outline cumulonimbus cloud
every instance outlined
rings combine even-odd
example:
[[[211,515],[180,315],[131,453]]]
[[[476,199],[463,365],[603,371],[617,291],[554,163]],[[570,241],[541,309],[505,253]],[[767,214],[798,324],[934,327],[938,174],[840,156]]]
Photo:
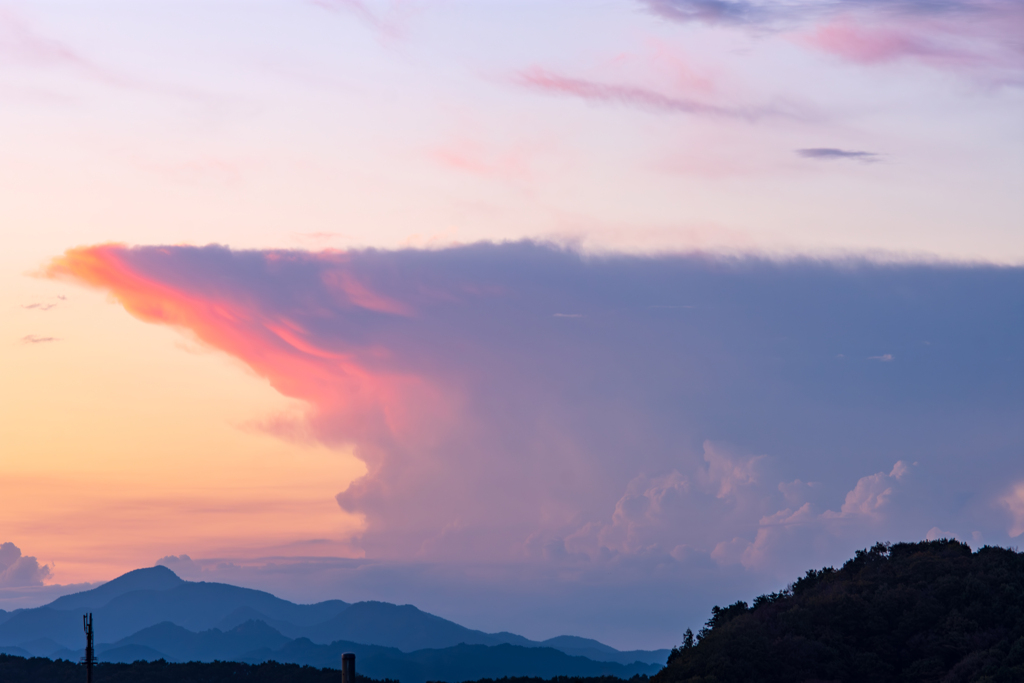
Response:
[[[368,557],[433,560],[538,558],[581,563],[634,555],[681,557],[695,549],[707,554],[729,539],[756,539],[762,520],[789,510],[772,525],[800,523],[804,494],[826,496],[816,509],[837,509],[835,523],[882,528],[899,473],[868,475],[907,457],[944,473],[935,490],[981,490],[990,471],[1024,477],[1014,425],[1022,402],[1019,321],[1024,268],[710,257],[705,255],[591,256],[539,243],[476,244],[430,251],[237,251],[224,247],[133,247],[106,245],[71,250],[51,264],[49,273],[105,289],[139,320],[191,330],[199,339],[244,361],[282,393],[310,405],[304,432],[329,445],[352,445],[369,472],[337,496],[342,508],[365,515],[368,528],[360,541]],[[882,346],[901,358],[884,373],[867,357]],[[978,329],[990,330],[985,354],[976,353]],[[986,445],[987,468],[975,467],[979,442]],[[982,437],[994,428],[1012,436],[997,443]]]

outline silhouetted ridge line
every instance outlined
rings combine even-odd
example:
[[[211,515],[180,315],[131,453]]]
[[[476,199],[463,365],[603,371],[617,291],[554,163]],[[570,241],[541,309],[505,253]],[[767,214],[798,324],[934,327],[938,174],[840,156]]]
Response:
[[[813,681],[897,683],[919,681],[1017,683],[1024,680],[1024,555],[1014,550],[986,546],[973,553],[966,544],[950,540],[915,543],[881,544],[859,552],[839,569],[811,570],[782,592],[757,597],[752,607],[743,601],[712,609],[712,616],[698,634],[671,652],[667,667],[653,677],[652,683],[774,683]]]
[[[267,662],[259,664],[228,662],[198,663],[169,663],[163,660],[150,662],[139,661],[129,664],[101,663],[96,666],[96,680],[102,683],[230,683],[238,681],[249,683],[338,683],[341,675],[338,669],[324,668]],[[26,658],[0,654],[0,681],[7,683],[81,683],[84,676],[83,665],[70,661],[39,658]],[[400,683],[389,679],[379,680],[360,676],[360,681],[366,683]]]
[[[167,590],[186,583],[167,567],[157,566],[133,570],[93,589],[63,596],[49,603],[48,607],[58,610],[96,609],[105,605],[111,600],[127,593],[142,590]]]
[[[59,599],[46,606],[0,615],[0,653],[74,660],[82,657],[82,611],[94,614],[96,629],[96,657],[101,662],[128,663],[138,660],[180,662],[238,661],[250,664],[271,661],[319,667],[338,667],[341,653],[348,650],[360,656],[360,670],[371,678],[401,678],[404,683],[421,683],[429,678],[455,681],[504,675],[531,676],[573,675],[627,677],[658,672],[669,650],[622,652],[593,640],[564,635],[539,643],[511,633],[491,634],[471,629],[410,606],[373,601],[350,604],[336,599],[309,605],[295,604],[262,591],[218,583],[183,581],[165,566],[130,572],[96,588]]]

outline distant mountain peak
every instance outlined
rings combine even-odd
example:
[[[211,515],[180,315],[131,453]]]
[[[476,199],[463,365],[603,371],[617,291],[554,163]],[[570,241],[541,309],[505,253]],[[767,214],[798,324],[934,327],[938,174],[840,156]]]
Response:
[[[61,610],[84,609],[95,609],[126,593],[142,590],[169,590],[186,582],[165,566],[158,566],[133,570],[93,589],[60,597],[47,606],[53,609]]]
[[[184,582],[172,569],[162,565],[156,565],[151,567],[132,570],[111,581],[103,585],[108,585],[117,582],[129,583],[130,582],[140,582],[158,584],[167,588],[173,587]],[[150,589],[163,589],[155,586]]]

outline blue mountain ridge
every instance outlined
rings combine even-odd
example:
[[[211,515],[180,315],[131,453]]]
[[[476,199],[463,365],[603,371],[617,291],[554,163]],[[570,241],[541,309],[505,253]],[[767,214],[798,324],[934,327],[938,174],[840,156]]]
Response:
[[[337,667],[342,652],[356,653],[360,673],[371,678],[399,679],[404,683],[424,683],[429,680],[453,682],[484,677],[525,676],[551,677],[556,675],[597,676],[609,675],[627,678],[637,674],[651,674],[660,670],[661,666],[637,662],[627,665],[571,656],[549,647],[525,647],[507,644],[494,646],[462,644],[450,647],[403,652],[396,648],[341,641],[319,645],[306,638],[288,639],[263,622],[250,621],[227,632],[216,629],[195,633],[168,622],[151,627],[115,643],[97,645],[97,655],[100,661],[129,663],[141,659],[151,661],[162,659],[172,662],[197,661],[238,661],[253,664],[271,660],[283,663],[304,664],[319,667]],[[52,656],[73,660],[81,657],[82,651],[62,650]]]
[[[337,666],[342,651],[357,652],[360,671],[373,678],[396,678],[408,683],[430,680],[449,681],[501,676],[610,675],[626,677],[658,672],[668,656],[668,650],[621,652],[597,641],[573,636],[561,636],[540,642],[507,632],[491,634],[467,628],[413,607],[373,601],[353,604],[334,599],[310,605],[295,604],[265,592],[226,584],[184,581],[164,566],[136,570],[91,590],[61,597],[45,606],[0,614],[0,652],[76,659],[82,655],[82,612],[92,611],[97,628],[97,655],[106,662],[163,659],[170,661],[275,661],[320,666]]]

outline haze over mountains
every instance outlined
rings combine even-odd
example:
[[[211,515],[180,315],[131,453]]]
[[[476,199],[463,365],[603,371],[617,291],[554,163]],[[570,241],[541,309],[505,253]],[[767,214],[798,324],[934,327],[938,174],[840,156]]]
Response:
[[[62,597],[43,607],[0,613],[0,652],[14,655],[78,659],[83,649],[82,613],[93,612],[96,625],[97,655],[101,661],[167,660],[172,661],[275,661],[320,666],[337,666],[341,652],[356,652],[361,673],[374,678],[400,678],[404,683],[520,675],[544,676],[565,675],[582,676],[652,674],[660,670],[667,657],[667,650],[621,652],[594,640],[563,635],[539,643],[512,633],[483,633],[421,611],[414,606],[375,602],[347,603],[336,599],[309,605],[296,604],[264,592],[225,584],[184,581],[164,566],[135,570],[95,589]]]

